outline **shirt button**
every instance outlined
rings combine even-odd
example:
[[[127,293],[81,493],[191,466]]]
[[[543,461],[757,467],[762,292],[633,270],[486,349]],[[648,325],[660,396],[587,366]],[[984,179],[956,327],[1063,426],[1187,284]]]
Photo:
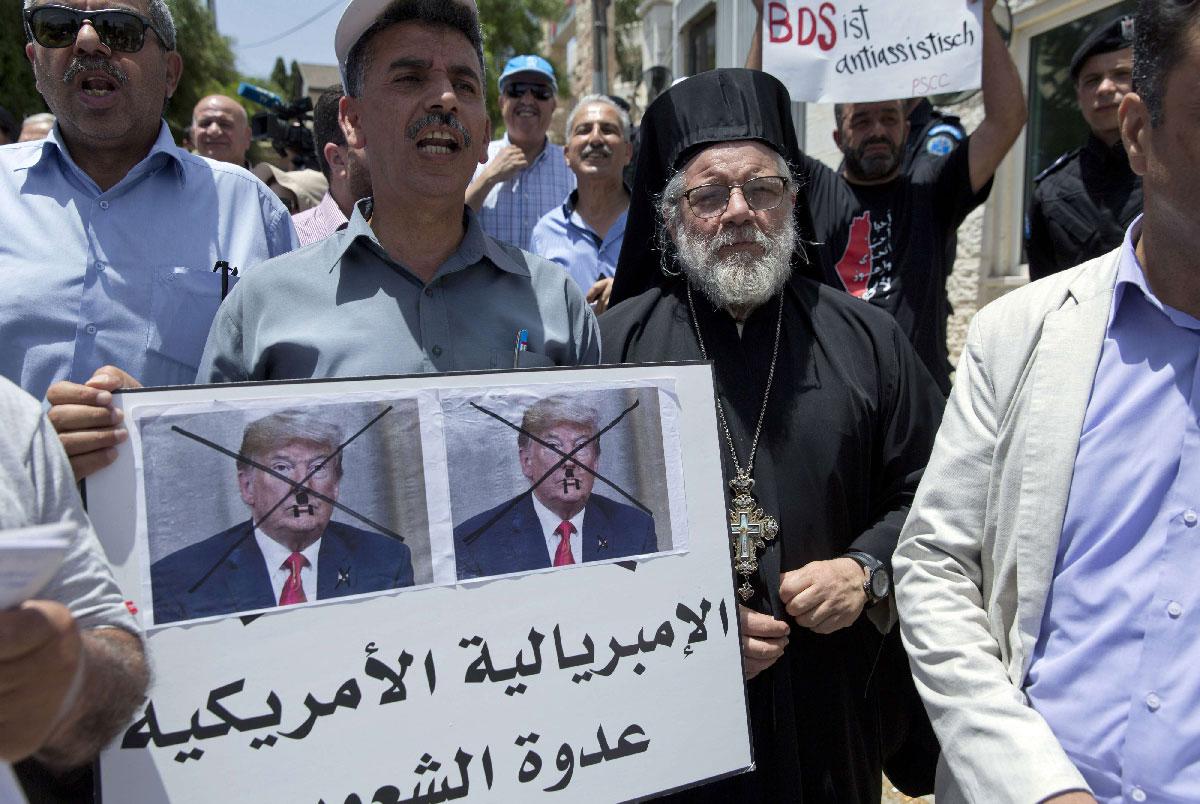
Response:
[[[424,289],[424,295],[427,297],[432,297],[434,292],[432,287],[426,286]]]
[[[1135,787],[1131,789],[1130,794],[1131,799],[1136,802],[1142,802],[1146,801],[1147,797],[1146,793],[1140,787]]]
[[[1189,509],[1183,513],[1183,522],[1189,527],[1195,526],[1199,518],[1195,510]]]
[[[95,335],[97,331],[97,327],[93,324],[88,324],[85,328],[86,333],[90,335]]]
[[[99,207],[103,210],[107,210],[109,207],[109,202],[103,200],[99,202]]]
[[[431,352],[436,358],[442,354],[442,348],[438,345],[434,345],[431,350]]]
[[[1183,610],[1181,605],[1177,602],[1172,601],[1167,608],[1167,612],[1172,619],[1177,618],[1181,615]]]
[[[99,272],[103,272],[105,269],[105,263],[98,261],[94,265],[95,269]]]
[[[1145,702],[1148,709],[1152,712],[1157,711],[1161,706],[1161,699],[1155,693],[1151,693],[1146,696]]]

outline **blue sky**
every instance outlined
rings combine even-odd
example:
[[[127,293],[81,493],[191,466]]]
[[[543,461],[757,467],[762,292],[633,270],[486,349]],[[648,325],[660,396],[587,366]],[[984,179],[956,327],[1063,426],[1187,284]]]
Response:
[[[214,0],[219,31],[232,39],[239,70],[246,74],[263,77],[269,74],[277,56],[282,56],[289,65],[292,60],[324,64],[336,64],[333,44],[334,30],[346,0],[235,0]],[[317,18],[294,32],[281,35],[320,14]],[[267,44],[253,46],[270,39]]]

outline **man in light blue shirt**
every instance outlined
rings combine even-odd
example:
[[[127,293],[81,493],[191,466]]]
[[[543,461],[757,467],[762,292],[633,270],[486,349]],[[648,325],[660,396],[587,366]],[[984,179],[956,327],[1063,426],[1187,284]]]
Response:
[[[171,16],[162,0],[137,0],[118,9],[78,11],[89,6],[82,0],[63,0],[52,5],[26,3],[27,53],[40,91],[58,121],[47,140],[0,147],[0,266],[6,290],[0,297],[0,373],[36,396],[62,406],[50,414],[79,475],[99,467],[98,455],[125,436],[119,428],[81,437],[73,431],[116,416],[107,406],[107,392],[128,384],[168,385],[192,382],[209,326],[227,286],[236,280],[212,269],[221,260],[241,274],[259,262],[295,247],[295,235],[287,212],[270,191],[241,168],[190,155],[175,146],[161,114],[183,70]]]
[[[1116,251],[1012,293],[976,315],[934,451],[894,558],[901,625],[912,668],[943,750],[936,797],[947,800],[1170,803],[1197,801],[1200,784],[1200,592],[1193,575],[1200,557],[1200,275],[1200,228],[1194,224],[1200,199],[1200,147],[1194,138],[1194,94],[1200,79],[1200,3],[1140,0],[1135,21],[1133,89],[1118,107],[1121,133],[1133,171],[1143,178],[1145,209]]]
[[[608,96],[596,94],[583,97],[568,118],[565,161],[576,177],[577,186],[560,205],[543,216],[533,230],[530,251],[560,265],[582,289],[597,315],[606,309],[623,240],[631,195],[623,182],[623,172],[632,155],[629,114]]]
[[[478,213],[484,231],[490,236],[528,251],[533,227],[542,216],[558,206],[575,185],[575,177],[563,160],[563,148],[548,141],[547,134],[556,105],[557,84],[552,66],[542,57],[526,55],[510,59],[499,79],[501,111],[506,129],[504,136],[488,144],[486,163],[478,166],[465,194],[467,204]]]

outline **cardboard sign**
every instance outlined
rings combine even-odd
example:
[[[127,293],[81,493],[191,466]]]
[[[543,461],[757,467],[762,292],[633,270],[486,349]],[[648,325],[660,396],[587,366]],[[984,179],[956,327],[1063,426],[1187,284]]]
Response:
[[[238,799],[356,804],[379,802],[627,800],[690,786],[752,767],[710,368],[703,365],[671,365],[147,390],[118,394],[131,433],[115,465],[88,480],[90,512],[129,603],[144,623],[155,680],[143,709],[100,759],[103,801],[200,802],[224,799],[235,782]],[[321,530],[313,568],[268,560],[294,533]],[[548,538],[542,519],[549,510],[580,524]],[[562,424],[565,409],[585,424]]]
[[[916,4],[899,0],[826,0],[765,0],[763,19],[763,69],[783,81],[794,101],[821,102],[871,102],[979,88],[981,80],[982,35],[981,20],[983,0],[923,0]]]

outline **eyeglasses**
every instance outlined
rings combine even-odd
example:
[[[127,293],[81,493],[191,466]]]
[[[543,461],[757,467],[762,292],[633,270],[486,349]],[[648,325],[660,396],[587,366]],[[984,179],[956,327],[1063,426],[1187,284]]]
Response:
[[[763,211],[776,208],[782,201],[790,185],[790,180],[780,176],[766,176],[755,178],[741,184],[726,185],[717,183],[698,186],[685,191],[683,195],[694,215],[699,218],[710,218],[720,216],[726,209],[733,190],[739,189],[749,208],[755,211]]]
[[[37,44],[47,48],[63,48],[73,46],[85,20],[91,24],[103,44],[112,50],[131,53],[140,51],[145,44],[145,29],[153,27],[150,20],[130,10],[112,9],[85,11],[63,6],[47,5],[25,10],[24,15],[28,33]]]
[[[531,92],[536,99],[542,101],[548,101],[553,95],[553,89],[548,84],[514,81],[509,83],[505,86],[504,93],[510,98],[515,99],[519,99],[527,92]]]

